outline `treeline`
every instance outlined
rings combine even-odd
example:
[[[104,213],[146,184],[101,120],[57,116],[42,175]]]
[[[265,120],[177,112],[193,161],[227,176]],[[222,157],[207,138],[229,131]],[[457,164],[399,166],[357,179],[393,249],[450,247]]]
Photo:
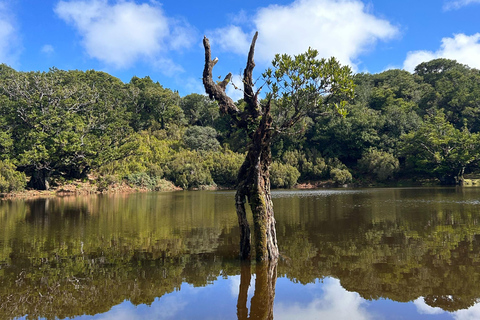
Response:
[[[196,188],[215,185],[226,187],[234,186],[238,169],[243,161],[247,138],[237,130],[229,118],[220,116],[217,104],[204,95],[192,94],[183,97],[149,78],[133,77],[128,84],[102,71],[65,71],[53,68],[46,72],[18,72],[5,65],[0,65],[0,193],[30,188],[43,190],[76,179],[89,179],[101,191],[121,182],[152,190],[160,190],[170,181],[181,188]],[[345,108],[348,113],[345,117],[328,109],[312,111],[297,128],[296,133],[277,137],[273,144],[272,152],[274,161],[271,170],[272,187],[291,187],[298,182],[328,180],[338,184],[357,182],[361,184],[394,181],[401,179],[427,179],[449,184],[460,183],[465,174],[479,172],[480,90],[480,71],[447,59],[438,59],[418,65],[413,74],[402,70],[390,70],[377,74],[354,74],[355,97]],[[274,117],[289,117],[274,110]],[[237,106],[243,107],[241,99]]]

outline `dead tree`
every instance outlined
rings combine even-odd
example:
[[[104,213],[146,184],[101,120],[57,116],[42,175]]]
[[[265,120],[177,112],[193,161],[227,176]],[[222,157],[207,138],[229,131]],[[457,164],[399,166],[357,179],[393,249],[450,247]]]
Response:
[[[250,236],[251,232],[246,213],[246,201],[250,205],[253,216],[254,225],[255,253],[257,261],[277,260],[279,253],[277,244],[273,206],[270,190],[269,168],[272,161],[271,155],[272,127],[271,103],[270,99],[261,104],[259,100],[259,90],[255,91],[252,77],[252,73],[255,66],[254,59],[254,50],[258,33],[256,33],[251,43],[246,66],[243,76],[243,85],[245,108],[242,112],[230,97],[226,94],[225,89],[233,74],[228,74],[222,82],[216,83],[212,77],[212,70],[218,59],[211,60],[211,50],[209,41],[205,36],[203,41],[205,52],[205,63],[203,75],[203,83],[207,94],[218,102],[221,113],[230,115],[237,127],[247,131],[249,141],[247,155],[238,173],[235,200],[240,232],[240,255],[242,259],[249,259],[251,251]]]

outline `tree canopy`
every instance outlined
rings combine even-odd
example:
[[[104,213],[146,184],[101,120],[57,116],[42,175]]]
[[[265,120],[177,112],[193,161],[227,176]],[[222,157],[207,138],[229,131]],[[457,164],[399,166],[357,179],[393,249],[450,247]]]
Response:
[[[303,54],[295,56],[277,55],[270,68],[262,72],[257,84],[263,95],[258,94],[259,103],[270,101],[272,120],[272,161],[276,163],[272,175],[294,172],[283,165],[290,165],[300,173],[298,179],[285,184],[275,176],[275,186],[285,186],[313,180],[329,180],[334,183],[339,170],[347,170],[356,183],[393,182],[400,180],[431,179],[446,183],[462,182],[462,174],[478,174],[478,151],[475,141],[480,130],[480,71],[447,59],[438,59],[420,64],[413,74],[403,70],[389,70],[376,74],[360,73],[347,78],[351,71],[339,65],[335,59],[320,59],[312,48]],[[104,72],[50,69],[46,72],[21,72],[0,64],[0,161],[8,161],[8,167],[24,174],[30,188],[43,189],[74,179],[106,180],[116,183],[127,180],[129,174],[145,173],[154,180],[171,179],[177,182],[173,169],[181,153],[198,152],[196,170],[209,173],[212,178],[181,185],[190,187],[205,183],[233,186],[230,170],[241,165],[241,155],[247,152],[248,134],[240,128],[250,126],[250,135],[258,123],[261,110],[252,116],[240,116],[248,104],[248,98],[233,102],[240,117],[220,117],[219,105],[207,96],[194,93],[181,98],[175,90],[166,88],[149,78],[133,77],[128,84]],[[365,158],[374,164],[373,156],[400,163],[385,179],[368,169]],[[211,165],[211,159],[222,156],[227,158],[234,151],[237,163],[229,169]],[[184,179],[203,176],[195,173]],[[226,177],[220,177],[219,172],[225,172]]]

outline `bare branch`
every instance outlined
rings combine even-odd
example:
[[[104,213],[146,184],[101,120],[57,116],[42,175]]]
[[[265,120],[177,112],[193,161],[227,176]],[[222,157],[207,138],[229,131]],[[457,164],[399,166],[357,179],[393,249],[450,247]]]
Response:
[[[243,80],[244,86],[244,99],[250,109],[249,113],[255,117],[260,115],[261,111],[259,107],[257,98],[257,94],[254,93],[253,88],[253,77],[252,77],[254,66],[255,68],[254,56],[255,46],[258,35],[258,32],[256,32],[252,40],[248,56],[246,68],[245,67]]]
[[[212,73],[213,68],[218,61],[218,57],[211,61],[211,50],[209,41],[206,35],[203,40],[205,51],[205,63],[203,75],[203,82],[206,92],[211,99],[215,99],[219,103],[220,111],[224,114],[229,114],[237,125],[241,125],[241,111],[237,107],[234,102],[225,92],[226,86],[230,80],[232,76],[230,73],[226,76],[224,80],[218,85],[214,80],[213,82]]]

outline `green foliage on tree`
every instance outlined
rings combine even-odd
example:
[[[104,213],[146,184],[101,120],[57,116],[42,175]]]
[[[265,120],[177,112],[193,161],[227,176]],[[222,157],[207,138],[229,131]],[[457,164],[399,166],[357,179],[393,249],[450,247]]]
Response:
[[[330,172],[330,176],[333,181],[338,184],[343,184],[351,182],[353,177],[349,170],[348,169],[332,168]]]
[[[420,64],[413,74],[403,70],[390,70],[376,74],[361,73],[349,78],[350,69],[340,66],[335,59],[317,59],[315,49],[298,56],[277,55],[271,67],[264,72],[265,87],[271,90],[260,103],[270,103],[272,119],[272,159],[279,164],[295,167],[300,173],[299,181],[330,179],[332,168],[348,169],[355,177],[369,176],[369,181],[377,181],[415,178],[440,179],[447,184],[461,181],[462,173],[476,173],[479,169],[474,140],[480,131],[480,71],[447,59],[438,59]],[[0,65],[0,160],[14,164],[17,171],[26,174],[29,188],[46,189],[53,183],[85,178],[91,173],[103,181],[126,181],[128,176],[144,173],[153,179],[165,179],[168,165],[183,148],[206,153],[197,159],[217,184],[234,187],[239,158],[248,151],[248,140],[259,120],[259,116],[241,118],[219,117],[218,104],[205,95],[191,94],[184,97],[147,77],[143,78],[133,77],[128,84],[104,72],[51,69],[47,72],[18,72],[5,65]],[[238,111],[246,114],[247,102],[242,99],[234,104]],[[400,158],[398,166],[385,160],[390,155]],[[388,174],[386,163],[392,164],[395,174]],[[184,179],[182,186],[197,186]],[[377,166],[373,164],[379,158],[386,162]],[[343,166],[331,165],[332,161],[339,161]],[[245,125],[248,130],[243,130],[239,124]],[[356,91],[347,88],[354,85]]]
[[[290,188],[294,186],[297,182],[300,176],[300,172],[294,167],[288,164],[284,164],[276,162],[273,162],[271,167],[270,176],[271,183],[272,187],[277,188]]]
[[[462,129],[458,129],[451,123],[447,121],[444,113],[440,111],[436,114],[431,116],[427,116],[422,126],[416,131],[403,136],[403,146],[402,153],[406,157],[407,163],[415,169],[427,175],[432,174],[439,178],[443,183],[451,183],[457,181],[461,181],[466,170],[470,167],[477,163],[480,158],[480,146],[478,142],[480,137],[480,133],[471,133],[466,126]]]
[[[207,157],[207,162],[212,178],[217,185],[224,187],[235,187],[237,180],[237,176],[244,159],[244,154],[236,153],[226,149],[226,150],[209,153]]]
[[[217,119],[219,118],[219,114],[218,107],[217,103],[209,99],[207,96],[193,93],[182,98],[180,102],[180,107],[182,108],[185,118],[189,125],[198,126],[207,126],[214,127]]]
[[[176,185],[186,189],[212,185],[214,182],[211,174],[204,157],[200,152],[187,150],[183,150],[174,154],[167,164],[166,163],[165,174],[166,178],[171,181]]]
[[[184,125],[185,121],[185,117],[182,108],[180,108],[180,97],[177,92],[165,88],[157,82],[153,82],[149,76],[143,78],[133,77],[127,87],[129,95],[129,110],[132,114],[131,125],[136,131],[148,129],[152,126],[157,126],[161,129],[168,129],[173,130]]]
[[[193,126],[189,126],[186,130],[183,136],[183,140],[188,149],[194,150],[215,151],[220,147],[220,145],[217,139],[217,133],[215,129],[211,127]]]
[[[367,176],[373,177],[379,181],[384,181],[393,178],[395,174],[399,169],[399,160],[393,155],[389,153],[384,151],[380,151],[374,148],[370,148],[362,157],[358,163],[361,172]]]
[[[128,126],[122,113],[126,111],[122,104],[117,102],[121,97],[122,82],[104,73],[91,71],[85,72],[73,71],[67,72],[53,68],[46,72],[17,72],[2,68],[3,77],[0,82],[0,91],[3,100],[8,99],[7,107],[3,109],[3,117],[9,123],[12,138],[15,142],[12,155],[20,169],[32,176],[29,183],[31,187],[39,189],[49,189],[49,177],[53,174],[76,178],[84,176],[91,167],[108,160],[115,155],[115,150],[129,134]],[[102,82],[109,87],[98,85]]]
[[[16,167],[12,164],[7,161],[0,160],[0,193],[6,193],[16,191],[21,191],[26,185],[26,177],[24,173],[16,171]]]

